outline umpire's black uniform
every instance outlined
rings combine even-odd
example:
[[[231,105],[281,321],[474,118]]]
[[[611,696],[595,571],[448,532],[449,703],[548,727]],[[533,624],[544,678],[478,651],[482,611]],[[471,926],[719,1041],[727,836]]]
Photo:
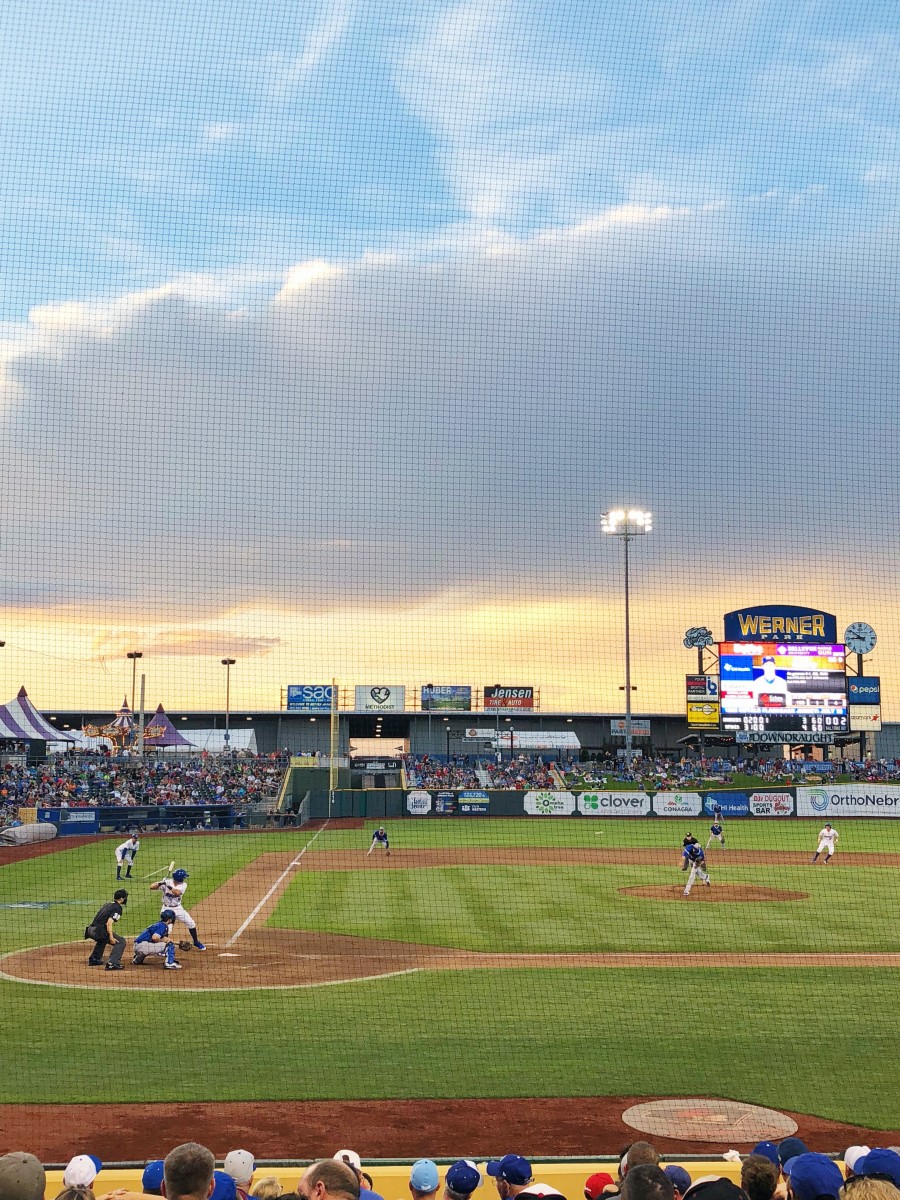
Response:
[[[122,970],[121,961],[127,940],[114,931],[114,923],[121,918],[129,893],[124,889],[118,889],[114,894],[113,901],[103,905],[85,931],[85,938],[96,943],[87,961],[89,966],[97,966],[102,964],[105,947],[111,945],[112,949],[105,969]]]

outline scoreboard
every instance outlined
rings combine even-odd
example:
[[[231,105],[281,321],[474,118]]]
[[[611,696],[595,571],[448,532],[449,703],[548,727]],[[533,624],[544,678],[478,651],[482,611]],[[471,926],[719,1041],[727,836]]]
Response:
[[[724,731],[838,733],[849,731],[849,722],[844,645],[831,644],[788,644],[772,642],[727,642],[719,644],[721,727]]]

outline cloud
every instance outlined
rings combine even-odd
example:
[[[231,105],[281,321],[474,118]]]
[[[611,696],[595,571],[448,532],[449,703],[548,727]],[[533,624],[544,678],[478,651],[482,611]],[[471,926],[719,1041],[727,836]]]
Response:
[[[216,630],[178,629],[164,629],[148,634],[146,630],[138,631],[109,630],[94,639],[99,651],[94,656],[95,661],[105,661],[113,656],[124,657],[130,648],[140,644],[147,658],[217,658],[223,655],[247,657],[267,654],[280,644],[280,638],[259,636],[253,637]]]
[[[642,569],[655,586],[688,571],[699,592],[764,562],[767,592],[792,583],[850,511],[862,515],[850,540],[879,562],[898,517],[896,493],[883,485],[896,445],[896,247],[891,235],[792,255],[744,242],[742,225],[729,210],[629,206],[519,241],[498,256],[480,236],[437,261],[428,254],[302,263],[271,289],[271,302],[232,313],[230,289],[175,283],[105,303],[42,306],[5,351],[10,400],[0,423],[0,442],[7,465],[0,525],[0,564],[7,605],[87,613],[110,627],[169,614],[174,627],[261,605],[283,614],[404,607],[458,594],[486,602],[583,595],[617,580],[618,556],[598,537],[598,514],[611,503],[638,503],[657,512],[656,531],[641,552]],[[865,430],[865,454],[844,454],[849,430]],[[275,617],[260,637],[286,636]]]

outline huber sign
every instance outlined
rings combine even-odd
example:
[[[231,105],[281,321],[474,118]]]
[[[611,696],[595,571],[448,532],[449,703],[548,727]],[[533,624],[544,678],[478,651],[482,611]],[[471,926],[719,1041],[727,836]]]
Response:
[[[834,615],[811,609],[788,605],[761,605],[727,613],[724,617],[724,642],[792,642],[837,643],[837,623]]]

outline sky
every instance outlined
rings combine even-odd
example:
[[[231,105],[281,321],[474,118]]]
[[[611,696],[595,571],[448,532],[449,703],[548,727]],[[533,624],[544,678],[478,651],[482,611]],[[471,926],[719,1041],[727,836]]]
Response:
[[[874,625],[880,639],[867,669],[884,677],[885,716],[898,718],[898,277],[900,273],[900,16],[895,5],[794,0],[585,2],[313,3],[156,0],[146,5],[47,3],[16,6],[0,48],[0,462],[0,691],[6,699],[23,683],[41,707],[116,707],[132,681],[126,651],[140,649],[152,707],[223,707],[225,656],[231,656],[234,707],[275,709],[287,683],[537,685],[544,710],[618,711],[623,679],[622,546],[600,535],[600,513],[624,503],[654,511],[654,532],[634,547],[631,578],[636,709],[679,712],[694,656],[681,645],[685,628],[704,623],[718,636],[725,610],[756,603],[801,603]]]

